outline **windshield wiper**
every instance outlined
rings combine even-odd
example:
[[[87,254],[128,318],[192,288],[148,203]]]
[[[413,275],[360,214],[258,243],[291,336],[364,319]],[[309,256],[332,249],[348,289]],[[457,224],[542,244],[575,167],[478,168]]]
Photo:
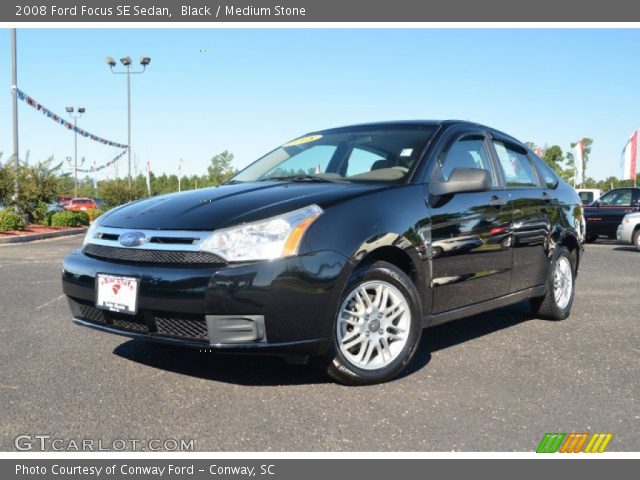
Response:
[[[263,178],[258,181],[280,181],[303,182],[316,182],[341,183],[348,182],[340,177],[332,178],[308,174],[299,174],[301,175],[287,176],[275,176]]]

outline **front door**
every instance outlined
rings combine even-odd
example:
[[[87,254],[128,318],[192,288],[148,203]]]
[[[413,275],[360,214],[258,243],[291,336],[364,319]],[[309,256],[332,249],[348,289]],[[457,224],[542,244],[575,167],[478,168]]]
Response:
[[[428,200],[431,211],[431,244],[433,303],[432,313],[437,314],[501,296],[508,292],[512,265],[510,204],[507,193],[498,187],[495,168],[488,153],[488,145],[485,133],[480,130],[456,134],[447,142],[447,146],[437,155],[436,164],[431,176],[447,180],[454,168],[482,168],[490,173],[494,187],[489,191],[437,196],[430,195]]]

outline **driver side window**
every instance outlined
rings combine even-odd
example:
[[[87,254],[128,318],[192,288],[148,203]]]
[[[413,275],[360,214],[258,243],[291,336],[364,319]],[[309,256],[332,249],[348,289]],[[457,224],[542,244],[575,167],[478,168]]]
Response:
[[[599,200],[600,205],[609,206],[631,206],[632,196],[632,190],[620,190],[616,191],[610,192],[602,196]]]
[[[457,141],[449,150],[440,161],[442,173],[446,182],[455,168],[474,168],[488,170],[493,186],[496,185],[495,177],[493,173],[483,137],[473,137],[464,137]]]

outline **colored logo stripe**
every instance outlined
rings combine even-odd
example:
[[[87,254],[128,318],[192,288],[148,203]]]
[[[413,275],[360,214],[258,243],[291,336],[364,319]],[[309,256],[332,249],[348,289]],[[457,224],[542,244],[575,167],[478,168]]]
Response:
[[[538,453],[578,453],[582,451],[584,453],[603,453],[613,437],[613,433],[595,433],[591,435],[586,432],[577,433],[573,432],[568,434],[555,432],[545,434],[536,451]],[[587,445],[583,450],[585,444]]]
[[[580,452],[583,446],[589,437],[589,433],[572,433],[568,435],[566,440],[560,449],[560,453],[576,453]]]
[[[613,436],[613,433],[595,433],[591,438],[584,451],[584,453],[603,453]]]
[[[554,453],[557,451],[566,435],[565,433],[546,433],[536,451],[538,453]]]

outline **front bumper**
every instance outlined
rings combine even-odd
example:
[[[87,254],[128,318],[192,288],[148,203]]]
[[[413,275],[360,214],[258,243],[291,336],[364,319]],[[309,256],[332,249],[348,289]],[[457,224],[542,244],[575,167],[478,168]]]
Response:
[[[91,257],[77,250],[64,259],[62,281],[75,323],[107,332],[164,343],[234,352],[252,351],[288,355],[320,355],[329,347],[333,323],[344,286],[353,268],[350,261],[338,253],[327,251],[265,262],[220,266],[155,265],[114,262]],[[138,312],[134,315],[110,312],[95,307],[95,279],[97,273],[139,277]]]
[[[626,223],[623,221],[617,228],[616,236],[617,240],[626,243],[633,243],[633,235],[635,228],[638,225],[635,223]]]

